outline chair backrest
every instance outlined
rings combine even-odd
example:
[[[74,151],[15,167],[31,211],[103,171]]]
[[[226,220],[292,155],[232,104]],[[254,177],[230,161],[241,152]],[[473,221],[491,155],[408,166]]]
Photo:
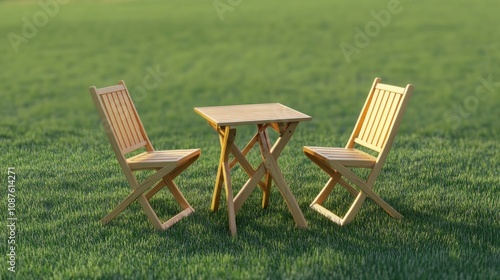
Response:
[[[154,150],[142,124],[124,81],[120,81],[118,85],[111,86],[99,89],[94,86],[90,88],[91,95],[96,106],[107,135],[115,153],[122,165],[125,163],[124,158],[126,154],[144,147],[149,151]]]
[[[404,88],[380,83],[382,79],[376,78],[370,91],[347,146],[348,148],[352,148],[357,144],[372,150],[378,152],[378,160],[383,161],[389,150],[396,135],[404,113],[413,90],[413,86],[409,84]]]

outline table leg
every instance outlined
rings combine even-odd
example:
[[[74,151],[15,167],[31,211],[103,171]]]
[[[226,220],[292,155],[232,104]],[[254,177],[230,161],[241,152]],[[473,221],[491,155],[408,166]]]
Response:
[[[271,186],[272,182],[272,177],[270,173],[268,172],[266,172],[265,179],[265,187],[263,190],[262,204],[262,208],[267,208],[269,203],[270,193]]]
[[[235,211],[238,212],[242,205],[253,191],[256,187],[258,183],[264,175],[267,172],[263,163],[261,163],[253,175],[249,178],[245,184],[241,189],[236,196],[234,200]]]
[[[220,201],[220,197],[222,185],[224,179],[223,174],[223,162],[219,162],[219,163],[216,180],[212,199],[211,207],[211,211],[218,211]]]
[[[225,187],[227,202],[228,208],[228,212],[229,228],[231,232],[231,233],[234,237],[237,233],[236,225],[235,212],[233,198],[233,194],[231,182],[229,163],[227,161],[227,157],[224,163],[223,167],[223,171]]]
[[[249,174],[250,178],[248,180],[238,193],[235,198],[235,209],[237,213],[242,205],[247,199],[254,190],[258,182],[261,187],[263,191],[262,207],[265,208],[268,206],[269,200],[272,177],[271,175],[262,162],[257,168],[253,174]],[[261,155],[264,155],[263,146],[265,145],[269,151],[271,144],[266,129],[269,127],[275,127],[268,124],[266,125],[258,125],[258,131],[252,139],[258,142],[260,147]],[[271,148],[273,155],[277,158],[280,154],[282,150],[286,143],[290,138],[289,136],[285,137],[283,142],[281,139],[283,136],[284,130],[280,131],[280,136],[273,147]],[[261,140],[260,136],[260,132],[267,133],[264,141]],[[266,175],[265,182],[260,181],[264,175]],[[296,125],[294,127],[292,124],[292,132]],[[262,157],[263,162],[265,157]]]
[[[235,213],[233,200],[233,195],[230,172],[231,168],[230,167],[229,160],[230,148],[233,144],[235,137],[236,133],[236,129],[232,129],[228,126],[218,130],[220,136],[221,152],[217,176],[215,184],[214,192],[212,200],[211,210],[214,211],[218,210],[220,200],[220,196],[222,184],[224,184],[228,208],[229,228],[233,237],[237,232],[236,226]]]
[[[227,139],[225,139],[225,135],[229,135],[230,134],[226,133],[225,129],[217,129],[215,125],[213,127],[219,134],[219,140],[221,148],[221,153],[218,167],[216,179],[213,196],[212,199],[211,210],[214,211],[218,211],[220,201],[220,197],[223,181],[224,183],[224,178],[223,171],[224,163],[223,159],[227,151],[225,151],[225,150]]]
[[[285,181],[276,161],[297,127],[298,123],[286,123],[275,127],[279,128],[280,136],[272,147],[266,130],[269,126],[265,125],[259,126],[258,135],[258,139],[261,150],[261,154],[263,161],[239,192],[234,199],[235,211],[238,212],[242,205],[260,182],[262,177],[266,174],[266,179],[263,198],[263,207],[267,206],[269,199],[269,194],[271,183],[273,179],[285,200],[289,209],[293,216],[296,223],[299,227],[307,227],[307,223],[294,197]]]
[[[293,126],[288,128],[285,133],[289,134],[286,138],[280,137],[279,141],[273,146],[272,151],[269,148],[270,143],[265,131],[261,130],[259,133],[261,145],[262,156],[264,160],[264,164],[267,170],[270,174],[285,200],[289,209],[292,214],[297,225],[302,228],[307,228],[307,223],[299,206],[295,198],[291,192],[276,161],[278,154],[283,148],[287,141],[290,139],[296,125]],[[272,154],[276,151],[278,153]],[[282,139],[285,142],[281,142]]]
[[[268,170],[266,171],[264,187],[262,188],[263,192],[262,203],[262,208],[267,208],[269,203],[270,193],[272,181],[272,177]],[[260,128],[260,129],[264,134],[265,138],[265,142],[259,141],[260,150],[261,152],[261,156],[263,153],[263,149],[262,145],[266,145],[268,151],[269,150],[271,149],[271,142],[265,126]],[[260,133],[258,132],[257,131],[258,139],[260,139]]]

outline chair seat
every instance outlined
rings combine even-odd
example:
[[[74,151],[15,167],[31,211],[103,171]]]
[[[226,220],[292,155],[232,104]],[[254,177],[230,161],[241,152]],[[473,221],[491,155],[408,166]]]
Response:
[[[180,150],[171,150],[159,151],[145,152],[132,157],[127,159],[127,162],[132,170],[149,169],[160,168],[164,167],[169,164],[176,164],[177,166],[181,165],[190,159],[200,154],[200,149],[184,149]]]
[[[308,153],[324,161],[332,162],[336,162],[344,166],[349,167],[354,167],[369,168],[373,167],[376,161],[375,157],[369,154],[354,148],[346,148],[326,147],[322,147],[304,146],[304,152]]]

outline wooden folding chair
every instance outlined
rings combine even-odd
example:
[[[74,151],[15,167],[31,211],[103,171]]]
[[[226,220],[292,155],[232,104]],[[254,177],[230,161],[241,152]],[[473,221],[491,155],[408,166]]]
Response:
[[[134,201],[138,200],[146,215],[156,228],[165,230],[183,218],[195,212],[173,181],[180,173],[197,160],[201,153],[200,149],[169,150],[161,151],[155,151],[145,131],[124,81],[120,81],[118,85],[98,89],[94,86],[90,87],[90,92],[97,109],[114,152],[129,184],[133,190],[120,204],[100,221],[104,224],[108,223]],[[183,210],[165,223],[161,222],[149,203],[149,199],[166,185]],[[153,174],[139,184],[137,179],[133,172],[138,170],[156,170]],[[138,151],[136,155],[125,157],[129,154],[141,149],[145,152]]]
[[[351,136],[345,148],[319,147],[305,146],[303,150],[306,156],[321,168],[331,177],[322,190],[310,206],[315,210],[339,225],[347,224],[353,219],[368,196],[394,218],[401,219],[402,215],[395,210],[372,190],[376,179],[380,172],[392,145],[413,90],[413,86],[409,84],[404,88],[380,83],[381,79],[376,77]],[[331,192],[338,183],[348,190],[355,198],[349,209],[343,218],[336,215],[322,205]],[[365,168],[370,169],[366,180],[354,173],[350,168]],[[365,147],[367,152],[371,150],[375,156],[370,153],[359,150],[359,146]],[[347,182],[344,178],[350,181],[352,185]],[[359,191],[352,186],[357,186]]]

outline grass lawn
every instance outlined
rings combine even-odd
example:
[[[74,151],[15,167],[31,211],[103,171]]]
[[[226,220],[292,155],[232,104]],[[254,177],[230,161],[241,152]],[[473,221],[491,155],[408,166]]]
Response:
[[[80,1],[44,0],[40,1],[0,1],[0,159],[2,219],[0,279],[283,279],[500,279],[500,110],[500,2],[491,0],[479,1],[382,0],[368,1],[220,1]],[[314,117],[311,122],[301,123],[278,161],[310,227],[298,230],[277,188],[272,188],[270,208],[260,209],[260,191],[253,193],[237,215],[238,236],[230,238],[224,193],[219,213],[209,211],[219,154],[218,137],[192,107],[263,102],[280,102]],[[327,176],[302,154],[302,145],[344,146],[375,76],[380,76],[385,83],[403,86],[410,82],[416,87],[395,143],[374,189],[405,217],[398,222],[368,199],[352,223],[341,228],[307,207],[327,181]],[[148,134],[157,149],[202,148],[202,157],[175,181],[196,212],[167,231],[155,231],[136,202],[105,227],[98,221],[121,201],[130,191],[105,135],[88,91],[89,86],[105,87],[122,80],[126,81]],[[151,202],[164,220],[179,209],[166,190]],[[349,202],[347,193],[337,189],[325,205],[342,212]],[[9,167],[13,167],[15,196],[9,213]],[[238,167],[234,171],[235,192],[247,180]],[[252,130],[242,129],[236,141],[242,146]],[[10,253],[15,252],[15,273],[10,271]],[[17,217],[15,230],[9,230],[10,217]]]

